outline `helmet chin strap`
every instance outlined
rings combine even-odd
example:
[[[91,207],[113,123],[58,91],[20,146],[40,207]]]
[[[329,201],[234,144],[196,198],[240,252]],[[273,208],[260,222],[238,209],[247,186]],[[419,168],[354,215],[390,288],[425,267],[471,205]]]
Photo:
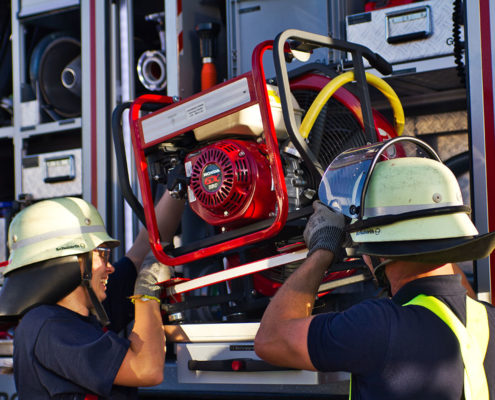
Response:
[[[389,297],[392,296],[390,283],[385,273],[385,266],[394,260],[385,260],[382,262],[379,258],[374,256],[370,256],[371,261],[373,266],[374,272],[378,285],[384,289]]]
[[[91,252],[81,255],[83,260],[84,266],[84,270],[82,278],[82,286],[86,288],[93,306],[97,318],[102,325],[102,326],[106,326],[110,324],[110,322],[106,312],[103,306],[97,297],[91,285],[92,273],[92,257],[90,257]]]

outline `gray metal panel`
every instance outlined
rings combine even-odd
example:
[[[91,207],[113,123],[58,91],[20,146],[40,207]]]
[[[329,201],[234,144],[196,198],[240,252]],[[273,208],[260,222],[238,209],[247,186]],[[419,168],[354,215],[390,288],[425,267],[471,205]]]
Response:
[[[21,18],[33,15],[61,9],[66,8],[73,6],[77,6],[79,4],[79,0],[19,0],[20,8],[18,16]]]
[[[177,2],[173,0],[164,0],[165,18],[167,61],[167,96],[179,96],[179,63],[178,34],[179,29],[182,19],[182,15],[178,17],[177,14]]]
[[[408,61],[425,59],[453,54],[452,25],[453,2],[442,0],[431,0],[422,2],[376,10],[359,16],[368,15],[371,20],[358,23],[350,23],[358,17],[354,16],[347,16],[346,21],[347,41],[361,44],[378,53],[391,63],[398,63]],[[391,44],[387,42],[387,16],[396,12],[406,12],[417,9],[419,7],[428,7],[431,12],[432,30],[431,36],[423,39],[406,41],[402,43]],[[396,25],[403,25],[403,22]]]
[[[113,87],[118,88],[114,94],[115,98],[112,101],[112,108],[121,103],[131,100],[135,91],[134,72],[135,61],[134,56],[134,45],[133,41],[134,33],[132,18],[133,0],[120,0],[117,4],[112,24],[115,37],[112,42],[116,48],[112,50],[112,56],[115,64],[116,76],[112,82]],[[129,206],[123,199],[119,186],[115,183],[112,187],[112,211],[113,234],[122,241],[116,252],[115,258],[121,258],[133,244],[134,236],[133,224],[135,219]],[[128,167],[131,182],[136,182],[135,171],[129,127],[128,123],[123,123],[123,129],[125,148],[129,150],[127,153]],[[122,172],[117,169],[113,148],[111,149],[112,159],[112,182],[118,182],[117,174]],[[128,120],[127,112],[123,117],[124,122]]]
[[[494,113],[495,110],[484,109],[483,86],[483,76],[480,72],[482,69],[480,19],[480,1],[474,0],[467,0],[465,7],[467,23],[467,50],[468,82],[470,90],[468,101],[469,105],[470,130],[471,134],[473,168],[472,173],[472,188],[474,195],[473,203],[475,223],[480,233],[488,233],[487,184],[486,157],[493,157],[493,154],[486,154],[484,113]],[[478,292],[490,294],[490,260],[487,258],[477,261],[477,276]],[[495,4],[490,1],[490,20],[495,22]],[[492,48],[491,54],[492,62],[492,69],[495,65],[495,53]],[[491,38],[495,37],[494,26],[492,21],[491,32]],[[495,77],[495,71],[482,71],[486,73],[490,72]]]
[[[258,44],[266,40],[273,40],[281,32],[287,29],[298,29],[327,36],[329,32],[329,13],[327,0],[307,0],[303,2],[299,0],[262,0],[252,1],[230,0],[227,2],[228,46],[229,61],[228,68],[228,77],[231,78],[251,70],[252,66],[251,58],[253,50]],[[271,52],[267,52],[264,59],[265,74],[267,78],[275,76]],[[327,63],[329,59],[329,50],[321,49],[316,51],[311,60]],[[303,64],[296,61],[289,65],[291,69]]]
[[[83,171],[83,195],[84,199],[93,203],[98,209],[103,219],[107,224],[107,176],[108,172],[107,163],[109,151],[107,147],[108,140],[110,115],[108,99],[107,75],[108,71],[106,64],[108,60],[107,34],[108,14],[109,3],[105,1],[83,1],[81,5],[81,52],[84,56],[82,60],[82,133]],[[96,176],[96,183],[93,179],[93,172]]]
[[[349,380],[343,377],[346,373],[337,372],[333,373],[320,374],[321,383],[313,385],[264,384],[219,384],[197,383],[180,383],[178,379],[178,367],[176,363],[171,361],[167,361],[164,370],[164,380],[160,385],[139,389],[140,394],[144,394],[154,397],[158,396],[162,393],[170,397],[173,393],[177,393],[178,398],[183,397],[185,392],[193,395],[207,395],[208,397],[215,398],[219,396],[223,398],[236,398],[236,395],[250,393],[256,393],[255,398],[270,399],[272,393],[277,399],[281,394],[291,399],[310,396],[331,398],[331,396],[341,396],[348,395],[349,387]],[[323,375],[330,375],[332,378],[326,379]],[[338,380],[339,375],[342,379]]]
[[[24,39],[23,30],[17,18],[18,6],[18,1],[11,1],[12,35],[12,67],[13,78],[12,82],[13,90],[13,107],[14,113],[13,117],[14,135],[14,171],[21,171],[22,147],[22,139],[20,130],[21,122],[20,106],[21,92],[21,82],[25,82],[24,70],[25,72],[25,65],[24,55],[21,49],[24,48]],[[22,184],[21,173],[15,173],[15,196],[17,197],[21,190]]]
[[[202,361],[243,359],[260,360],[260,358],[255,354],[253,342],[233,342],[231,343],[177,343],[177,352],[178,378],[179,383],[199,384],[203,383],[218,384],[261,385],[271,384],[288,385],[316,385],[320,383],[320,373],[312,371],[296,370],[289,371],[253,372],[252,371],[244,372],[240,371],[236,372],[196,371],[188,369],[188,364],[189,360],[198,360]],[[334,381],[348,381],[350,375],[343,373],[333,373]]]

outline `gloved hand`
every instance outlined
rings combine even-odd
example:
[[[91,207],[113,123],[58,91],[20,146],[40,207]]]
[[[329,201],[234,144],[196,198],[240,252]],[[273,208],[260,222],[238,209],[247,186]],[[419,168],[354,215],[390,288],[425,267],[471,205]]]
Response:
[[[309,250],[308,255],[309,256],[318,249],[324,249],[332,251],[335,255],[339,254],[342,243],[345,237],[344,231],[345,223],[345,219],[344,215],[335,212],[318,200],[313,203],[314,212],[311,216],[305,228],[303,235],[307,246]]]
[[[155,260],[151,260],[148,264],[145,260],[138,274],[134,288],[134,299],[140,298],[142,297],[159,301],[162,288],[156,283],[169,280],[171,277],[170,267],[163,264]]]

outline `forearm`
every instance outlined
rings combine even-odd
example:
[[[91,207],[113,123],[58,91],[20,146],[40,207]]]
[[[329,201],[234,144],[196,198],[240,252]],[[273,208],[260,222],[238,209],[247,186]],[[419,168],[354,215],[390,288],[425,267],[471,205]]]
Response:
[[[306,369],[314,369],[307,355],[306,343],[304,339],[296,336],[301,332],[306,332],[311,320],[311,315],[317,291],[325,272],[332,262],[334,256],[332,252],[325,250],[317,250],[295,271],[273,297],[264,314],[255,341],[255,349],[258,355],[264,359],[275,364],[297,366],[291,363],[296,358],[293,354],[300,354],[301,365]]]
[[[168,190],[160,199],[155,208],[158,228],[162,242],[171,243],[179,225],[181,220],[185,204],[185,200],[180,200],[172,198]]]
[[[311,315],[316,293],[325,272],[330,265],[333,259],[333,255],[330,251],[318,250],[308,258],[304,262],[287,280],[272,299],[266,310],[261,323],[266,326],[276,325],[276,319],[283,320],[306,317]]]
[[[158,230],[160,234],[160,238],[162,242],[168,243],[172,242],[180,222],[185,202],[185,200],[178,200],[171,197],[168,191],[163,194],[163,195],[155,207],[155,212]],[[148,232],[143,226],[139,232],[132,246],[125,255],[135,264],[137,270],[139,270],[145,258],[151,250]]]
[[[163,372],[165,357],[165,336],[163,330],[159,303],[153,300],[148,301],[144,301],[137,299],[135,302],[135,322],[132,331],[128,337],[131,342],[130,347],[115,380],[115,384],[130,386],[150,386],[158,384],[163,380]]]

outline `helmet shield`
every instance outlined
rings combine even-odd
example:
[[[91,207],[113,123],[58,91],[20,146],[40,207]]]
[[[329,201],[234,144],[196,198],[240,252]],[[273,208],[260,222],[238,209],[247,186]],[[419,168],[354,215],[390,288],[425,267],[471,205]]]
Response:
[[[387,141],[345,151],[336,157],[328,167],[319,186],[319,199],[333,210],[354,219],[361,219],[366,216],[364,204],[365,197],[370,177],[377,163],[388,160],[404,157],[422,157],[440,160],[433,149],[420,140],[410,137],[401,137]]]

